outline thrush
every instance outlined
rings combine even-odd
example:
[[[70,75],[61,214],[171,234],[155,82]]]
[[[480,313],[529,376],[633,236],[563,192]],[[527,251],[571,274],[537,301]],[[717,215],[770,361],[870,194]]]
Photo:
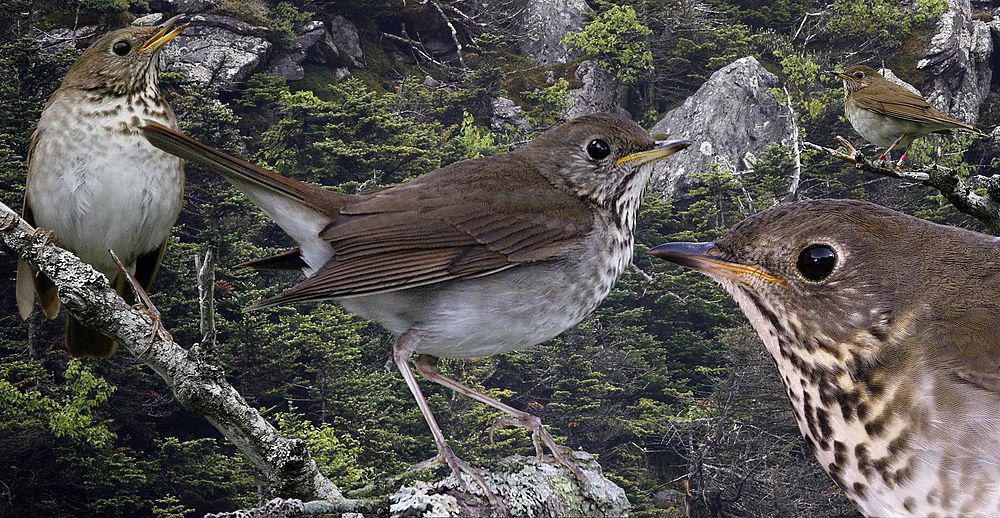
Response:
[[[876,69],[862,65],[853,65],[843,72],[827,72],[827,74],[841,78],[845,92],[845,113],[853,128],[866,140],[886,149],[879,158],[891,160],[891,151],[897,148],[902,150],[898,165],[905,161],[906,150],[913,141],[930,133],[945,133],[956,130],[979,134],[984,133],[972,126],[944,114],[933,107],[921,96],[884,78]]]
[[[137,133],[143,120],[154,120],[169,127],[177,127],[175,116],[158,87],[159,51],[186,27],[174,18],[157,27],[130,27],[108,33],[89,46],[73,64],[62,82],[47,102],[30,143],[23,216],[29,223],[52,232],[61,245],[108,277],[121,293],[125,294],[125,281],[108,251],[113,249],[141,284],[148,288],[160,263],[169,233],[179,214],[182,203],[184,178],[182,160],[153,147]],[[26,263],[19,260],[16,281],[16,298],[22,319],[31,315],[36,293],[44,313],[50,319],[57,315],[60,306],[54,285]],[[81,324],[67,313],[65,343],[74,356],[109,357],[117,348],[114,342]]]
[[[713,243],[670,243],[653,248],[653,255],[698,270],[720,283],[736,300],[775,361],[801,433],[824,468],[862,512],[869,516],[1000,516],[1000,239],[967,230],[934,224],[866,202],[842,200],[818,200],[778,206],[744,220]]]
[[[387,189],[354,195],[342,194],[281,176],[211,148],[163,125],[150,122],[143,131],[155,146],[218,173],[243,192],[300,246],[288,252],[249,263],[260,268],[302,269],[307,279],[259,306],[333,298],[347,310],[380,324],[394,335],[393,358],[433,434],[438,451],[434,462],[448,465],[462,482],[462,471],[482,483],[481,475],[452,453],[409,367],[411,355],[419,355],[415,366],[424,377],[509,414],[509,423],[530,429],[538,455],[544,442],[558,460],[583,480],[583,475],[535,416],[512,407],[440,373],[435,365],[438,358],[480,358],[531,346],[554,337],[581,321],[603,300],[631,259],[636,212],[655,163],[690,145],[686,140],[655,141],[632,120],[608,113],[579,117],[548,131],[521,148],[499,155],[456,163]]]

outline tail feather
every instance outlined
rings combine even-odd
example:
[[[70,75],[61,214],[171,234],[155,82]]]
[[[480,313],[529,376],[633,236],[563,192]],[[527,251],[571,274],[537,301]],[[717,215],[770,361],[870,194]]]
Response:
[[[237,267],[243,268],[245,267],[268,270],[301,270],[308,267],[307,263],[302,259],[300,247],[294,247],[284,252],[270,256],[255,259],[241,263]]]
[[[44,275],[40,275],[36,269],[22,260],[18,260],[15,287],[15,296],[21,318],[26,320],[30,315],[33,309],[36,293],[44,315],[51,320],[59,314],[60,306],[55,285]]]
[[[333,192],[311,184],[288,178],[244,160],[234,157],[196,140],[174,129],[147,119],[142,131],[146,139],[157,148],[215,172],[232,181],[251,184],[292,199],[314,211],[333,217],[339,213],[340,208],[354,200],[354,196]]]

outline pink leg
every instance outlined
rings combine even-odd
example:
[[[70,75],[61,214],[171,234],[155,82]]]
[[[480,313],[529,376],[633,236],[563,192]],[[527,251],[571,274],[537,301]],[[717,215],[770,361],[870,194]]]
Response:
[[[537,454],[540,458],[542,452],[539,442],[544,442],[558,462],[568,469],[586,487],[588,481],[579,467],[575,465],[569,457],[570,448],[558,445],[536,416],[516,409],[440,373],[436,368],[437,358],[429,355],[419,355],[417,362],[417,369],[426,379],[452,389],[510,415],[510,419],[500,420],[504,424],[508,424],[525,428],[532,432],[532,438]]]
[[[891,152],[894,147],[900,142],[904,135],[900,135],[883,153],[879,158],[879,160],[883,160],[887,159],[891,160]]]
[[[421,469],[433,464],[449,466],[464,491],[471,493],[465,480],[463,473],[471,476],[484,492],[493,507],[499,510],[505,509],[504,505],[489,488],[481,474],[467,463],[456,456],[448,444],[409,366],[409,360],[413,354],[413,350],[419,340],[419,336],[411,330],[398,337],[393,348],[393,360],[400,371],[430,429],[438,450],[438,455],[432,460],[416,465],[413,469]]]

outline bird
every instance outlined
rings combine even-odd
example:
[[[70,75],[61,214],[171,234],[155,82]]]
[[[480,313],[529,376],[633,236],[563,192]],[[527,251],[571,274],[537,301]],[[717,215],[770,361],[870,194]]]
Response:
[[[149,287],[161,261],[172,226],[179,216],[183,199],[184,174],[183,161],[152,146],[137,133],[143,120],[155,120],[170,127],[177,127],[177,118],[158,87],[161,49],[187,27],[176,16],[158,26],[134,26],[112,31],[96,40],[74,62],[44,108],[30,142],[23,219],[52,235],[59,244],[106,276],[126,299],[125,280],[108,250],[113,250],[143,287]],[[20,317],[27,319],[32,313],[36,296],[46,317],[53,320],[61,309],[54,284],[21,259],[18,263],[15,288]],[[105,357],[113,355],[118,344],[66,314],[65,343],[72,356]]]
[[[699,271],[717,281],[734,298],[774,360],[802,436],[826,472],[866,516],[1000,516],[1000,239],[969,230],[936,224],[866,202],[854,200],[814,200],[779,205],[740,222],[712,243],[665,243],[650,250],[653,256]]]
[[[463,472],[486,489],[480,473],[453,453],[435,419],[408,364],[416,354],[416,368],[424,377],[510,415],[504,422],[529,429],[539,457],[544,443],[560,463],[584,482],[585,478],[564,447],[557,445],[539,419],[440,373],[436,366],[438,358],[481,358],[535,345],[552,338],[578,323],[598,306],[631,260],[637,211],[655,163],[691,145],[685,140],[655,141],[630,118],[602,112],[577,118],[548,130],[525,145],[507,153],[455,163],[427,173],[411,181],[367,193],[343,194],[282,176],[216,150],[166,126],[151,121],[142,131],[154,146],[220,174],[243,193],[299,245],[287,252],[247,263],[258,268],[302,270],[306,278],[288,290],[253,307],[332,298],[350,312],[380,324],[394,336],[392,356],[432,433],[439,454],[419,466],[447,465],[464,486]]]
[[[853,65],[842,72],[828,71],[827,74],[841,79],[845,92],[845,113],[852,126],[864,139],[885,149],[879,160],[892,160],[891,151],[897,148],[903,150],[897,165],[901,167],[906,157],[906,150],[913,141],[930,133],[943,133],[957,130],[984,136],[982,131],[970,125],[944,114],[933,107],[920,95],[886,79],[876,69],[863,65]]]

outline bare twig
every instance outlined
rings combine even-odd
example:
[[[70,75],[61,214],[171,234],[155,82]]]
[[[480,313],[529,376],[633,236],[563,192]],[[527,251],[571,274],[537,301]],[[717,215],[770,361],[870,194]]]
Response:
[[[216,338],[214,303],[215,263],[213,251],[210,247],[205,253],[204,258],[200,256],[195,256],[195,265],[199,297],[200,323],[200,330],[202,334],[202,340],[200,344],[202,350],[210,354],[214,353]]]
[[[910,170],[870,160],[845,139],[839,136],[835,138],[844,151],[821,146],[805,141],[805,146],[823,153],[828,156],[853,164],[857,169],[877,174],[886,177],[916,183],[935,189],[960,211],[981,221],[990,233],[1000,236],[1000,175],[976,178],[987,193],[986,197],[974,192],[971,182],[959,175],[956,171],[936,165],[932,165]]]
[[[785,98],[790,120],[791,128],[791,135],[794,164],[793,173],[789,183],[787,198],[790,202],[798,198],[798,193],[801,177],[802,167],[800,141],[800,133],[796,114],[787,87],[783,86],[782,88]]]

